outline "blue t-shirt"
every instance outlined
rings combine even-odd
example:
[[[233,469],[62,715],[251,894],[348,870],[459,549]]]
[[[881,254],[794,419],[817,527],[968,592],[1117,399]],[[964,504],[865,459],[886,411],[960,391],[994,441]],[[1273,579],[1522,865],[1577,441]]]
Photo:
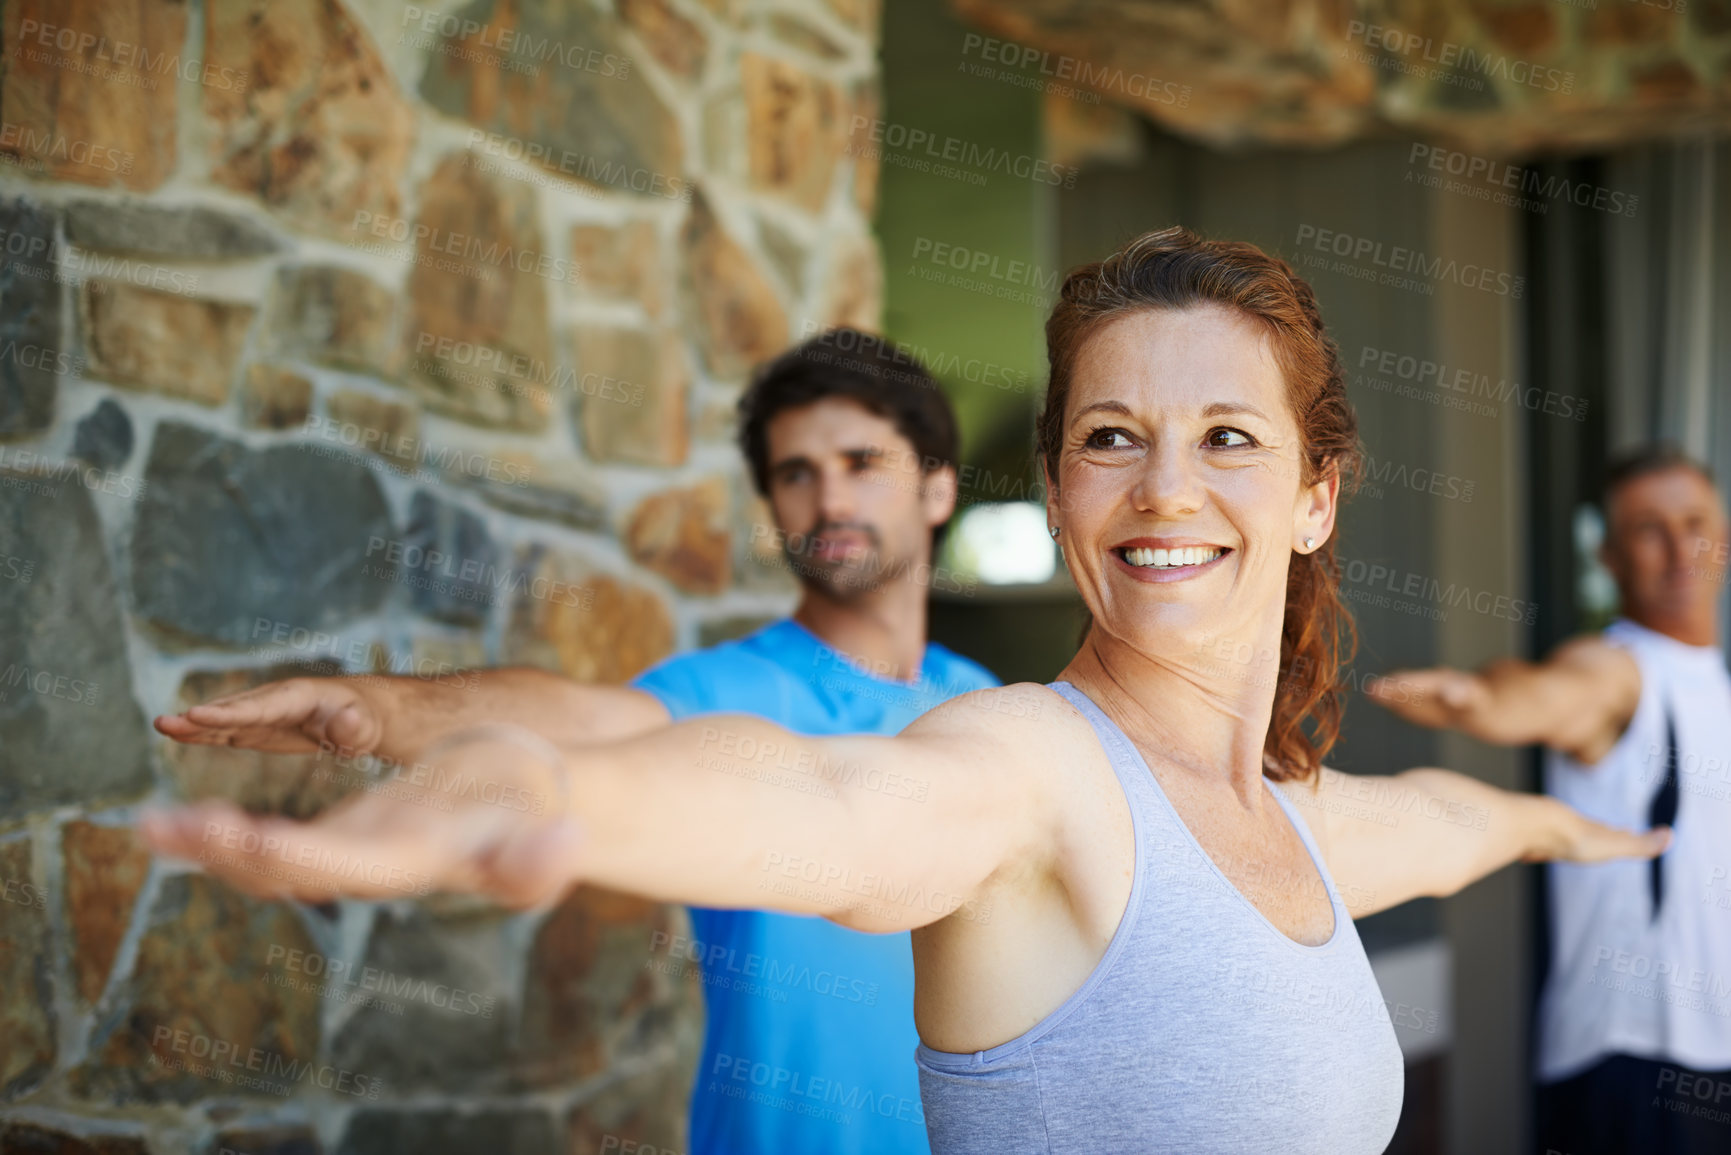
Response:
[[[913,1054],[919,1041],[913,1019],[913,970],[909,932],[867,935],[817,917],[750,910],[691,908],[694,942],[673,944],[675,960],[702,967],[707,1019],[704,1048],[691,1099],[690,1155],[929,1155]],[[951,696],[999,684],[987,670],[938,644],[928,644],[918,682],[905,683],[874,676],[792,620],[779,621],[737,641],[668,659],[631,683],[661,699],[676,721],[711,713],[752,713],[800,734],[894,733]],[[802,788],[796,767],[788,772],[791,788]]]

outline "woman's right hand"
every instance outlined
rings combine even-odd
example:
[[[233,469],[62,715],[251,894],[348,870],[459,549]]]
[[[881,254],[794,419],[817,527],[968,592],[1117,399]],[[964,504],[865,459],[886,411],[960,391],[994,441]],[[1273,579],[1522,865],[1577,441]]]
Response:
[[[181,713],[158,716],[153,723],[161,734],[183,743],[238,747],[278,753],[303,753],[333,748],[346,757],[373,753],[385,734],[381,707],[368,696],[358,679],[300,677],[274,682],[193,706]]]
[[[323,902],[337,897],[381,899],[423,896],[436,891],[478,894],[509,906],[526,907],[554,899],[577,877],[578,828],[565,807],[564,763],[552,745],[535,738],[511,740],[504,727],[482,727],[439,742],[437,754],[394,777],[376,781],[308,822],[251,814],[219,799],[145,814],[139,822],[144,840],[157,852],[199,863],[205,871],[258,898]]]

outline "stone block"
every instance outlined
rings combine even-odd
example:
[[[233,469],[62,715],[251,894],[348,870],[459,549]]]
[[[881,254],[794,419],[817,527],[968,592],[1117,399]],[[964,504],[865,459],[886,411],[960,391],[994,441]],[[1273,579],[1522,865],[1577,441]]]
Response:
[[[0,107],[6,111],[0,133],[0,154],[13,156],[21,166],[53,178],[97,186],[117,186],[142,191],[159,187],[176,167],[179,77],[174,70],[184,51],[188,9],[183,0],[13,0],[5,6],[7,66],[0,78]],[[114,45],[127,44],[132,51],[117,57]]]
[[[757,191],[785,198],[809,212],[819,212],[827,199],[848,135],[843,96],[837,86],[779,58],[748,52],[741,58],[740,73],[746,111],[748,171],[751,184]]]
[[[0,595],[0,638],[8,640],[0,662],[0,825],[42,810],[74,803],[94,808],[136,798],[151,788],[147,726],[133,695],[131,667],[121,606],[104,533],[88,490],[76,468],[47,476],[0,472],[0,556],[21,560],[29,569],[29,581],[8,581]]]
[[[279,365],[255,364],[248,366],[242,393],[242,419],[249,427],[280,430],[302,427],[307,424],[313,401],[313,386],[311,380],[299,372]]]
[[[124,385],[213,406],[225,403],[237,372],[247,333],[255,312],[253,306],[206,300],[118,281],[91,279],[84,282],[82,295],[90,375]]]
[[[312,1127],[286,1125],[271,1127],[237,1127],[223,1130],[216,1135],[202,1155],[323,1155],[323,1149]]]
[[[635,65],[618,18],[589,4],[519,5],[503,0],[474,0],[462,13],[478,27],[466,36],[447,36],[411,25],[411,32],[422,36],[430,53],[420,92],[434,109],[480,127],[479,157],[489,159],[527,155],[554,174],[602,191],[679,198],[688,187],[683,175],[684,149],[678,121]],[[487,43],[513,45],[509,52],[481,47]],[[569,115],[579,107],[585,115]]]
[[[409,605],[417,612],[455,625],[481,625],[494,603],[503,600],[497,589],[505,562],[483,519],[471,511],[442,500],[423,490],[414,494],[404,538],[403,563],[397,566],[399,584],[407,584]],[[418,566],[407,565],[411,558],[420,562]]]
[[[884,286],[884,276],[877,242],[870,235],[855,234],[832,238],[822,308],[824,327],[849,327],[866,332],[881,332]]]
[[[685,286],[705,362],[713,375],[723,378],[741,377],[785,347],[790,336],[787,313],[771,284],[752,256],[727,231],[705,197],[699,195],[694,200],[682,237],[685,260]]]
[[[116,470],[130,458],[134,445],[134,429],[130,418],[125,409],[111,399],[104,399],[80,421],[75,429],[73,455],[98,469]]]
[[[52,1068],[57,1051],[56,1032],[50,976],[51,937],[46,896],[31,867],[31,842],[26,839],[0,844],[0,1103],[38,1084]]]
[[[404,97],[367,31],[335,0],[212,0],[204,15],[204,55],[207,64],[249,78],[245,87],[206,86],[202,108],[213,161],[211,178],[219,184],[253,196],[290,222],[341,240],[350,239],[358,213],[394,218],[402,215],[402,183],[416,129],[413,105]]]
[[[484,500],[495,507],[523,516],[562,523],[576,529],[595,531],[607,525],[607,496],[604,482],[592,470],[566,457],[549,458],[532,454],[500,453],[495,477],[465,473],[459,479],[475,490]]]
[[[66,239],[80,248],[178,260],[232,260],[265,256],[279,251],[285,246],[278,235],[249,217],[201,205],[162,205],[144,201],[114,201],[80,200],[66,205]]]
[[[408,282],[409,318],[404,334],[410,381],[426,394],[434,407],[466,421],[531,431],[546,428],[552,410],[551,397],[541,384],[552,372],[548,279],[538,274],[545,248],[533,189],[525,183],[488,175],[465,154],[446,157],[420,189],[419,256]],[[456,237],[475,239],[484,254],[526,253],[523,263],[508,258],[459,260],[443,255]]]
[[[329,420],[338,425],[337,436],[345,445],[353,440],[358,447],[377,453],[388,460],[412,470],[420,468],[423,457],[433,456],[420,437],[420,414],[414,406],[382,398],[374,394],[345,388],[333,393],[327,403]]]
[[[177,421],[158,425],[146,472],[147,489],[131,537],[133,612],[157,626],[197,638],[234,645],[257,644],[260,621],[325,632],[381,605],[387,588],[361,572],[371,540],[391,537],[390,517],[376,478],[355,456],[296,445],[251,450],[237,442]]]
[[[525,664],[562,673],[578,681],[620,685],[673,651],[674,631],[670,610],[658,595],[637,585],[593,572],[576,558],[552,552],[539,544],[520,548],[514,563],[523,576],[516,585],[501,657],[502,664]]]
[[[661,314],[665,304],[665,284],[671,275],[655,223],[645,220],[634,220],[617,227],[602,225],[575,225],[571,231],[571,250],[577,269],[577,288],[581,295],[595,299],[635,301],[653,318]]]
[[[472,1112],[437,1109],[413,1110],[368,1110],[352,1116],[337,1148],[337,1155],[399,1155],[408,1151],[418,1155],[470,1155],[484,1151],[508,1152],[512,1155],[569,1155],[570,1149],[562,1142],[556,1121],[541,1109],[529,1108],[487,1108]]]
[[[624,537],[627,550],[638,563],[667,577],[677,588],[692,594],[716,594],[725,590],[730,583],[731,525],[730,484],[726,478],[708,478],[693,486],[666,490],[649,496],[636,507],[627,524]]]
[[[16,1122],[0,1126],[0,1155],[153,1155],[144,1140],[134,1136],[111,1134],[74,1135],[66,1131],[24,1122]]]
[[[389,377],[396,336],[394,325],[396,298],[390,290],[360,272],[337,266],[291,266],[278,269],[271,307],[267,314],[265,340],[272,353]]]
[[[594,461],[670,467],[685,463],[689,450],[689,366],[682,343],[673,331],[652,332],[607,326],[585,325],[574,332],[575,359],[581,373],[577,376],[576,419],[587,455]]]
[[[82,362],[70,356],[65,311],[56,266],[56,210],[21,199],[0,200],[0,230],[19,251],[8,251],[0,266],[0,347],[13,351],[0,359],[0,440],[33,436],[52,425],[58,381]],[[2,100],[0,107],[10,109]]]
[[[701,1036],[701,985],[696,969],[677,965],[667,948],[674,935],[688,933],[688,921],[679,909],[592,886],[579,886],[548,914],[537,932],[526,967],[520,1079],[531,1088],[591,1077],[624,1059]]]
[[[514,967],[510,914],[498,913],[439,920],[417,905],[401,914],[381,910],[355,982],[340,982],[345,1000],[359,1005],[330,1044],[332,1061],[351,1070],[373,1072],[398,1093],[461,1087],[470,1092],[485,1092],[505,1085],[512,1008],[507,979]]]
[[[668,0],[618,0],[618,13],[644,43],[657,61],[672,74],[684,80],[695,80],[701,73],[708,50],[708,39],[701,26],[682,16]]]
[[[128,826],[102,826],[82,820],[67,823],[61,830],[66,918],[71,932],[73,972],[79,996],[87,1004],[95,1004],[102,993],[131,920],[136,900],[148,874],[152,854]]]
[[[250,900],[208,876],[182,875],[164,880],[148,918],[133,970],[126,982],[127,1012],[100,1025],[85,1061],[68,1073],[71,1092],[115,1107],[135,1102],[184,1104],[215,1096],[279,1100],[284,1095],[316,1090],[320,1032],[316,990],[274,982],[269,960],[292,951],[316,953],[315,945],[289,906]],[[241,1085],[242,1075],[262,1081],[264,1087]]]
[[[690,1092],[700,1057],[698,1046],[685,1047],[674,1060],[611,1083],[573,1109],[567,1117],[572,1152],[684,1152],[691,1149],[687,1139]]]

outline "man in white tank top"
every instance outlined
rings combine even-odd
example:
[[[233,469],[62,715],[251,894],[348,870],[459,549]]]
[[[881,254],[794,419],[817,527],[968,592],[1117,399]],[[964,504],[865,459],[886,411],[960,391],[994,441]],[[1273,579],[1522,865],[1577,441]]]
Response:
[[[1545,745],[1545,789],[1598,821],[1627,827],[1674,823],[1674,844],[1656,861],[1551,866],[1551,964],[1539,1006],[1537,1077],[1541,1085],[1537,1153],[1665,1155],[1731,1151],[1731,681],[1719,643],[1719,601],[1728,571],[1727,511],[1705,468],[1672,450],[1648,449],[1613,464],[1604,494],[1607,530],[1602,556],[1619,589],[1621,617],[1601,635],[1572,639],[1540,663],[1500,660],[1475,673],[1446,669],[1395,672],[1372,686],[1371,696],[1415,723],[1456,728],[1489,743]]]

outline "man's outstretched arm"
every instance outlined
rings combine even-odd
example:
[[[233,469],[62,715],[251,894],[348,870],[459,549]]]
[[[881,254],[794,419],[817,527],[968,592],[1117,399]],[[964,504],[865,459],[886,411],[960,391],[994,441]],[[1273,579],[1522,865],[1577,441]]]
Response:
[[[186,743],[240,747],[275,752],[309,752],[332,747],[345,756],[369,754],[397,762],[411,762],[426,745],[454,732],[487,723],[511,723],[525,727],[564,747],[616,742],[668,725],[672,715],[654,694],[624,687],[587,685],[535,668],[510,667],[466,672],[456,681],[374,676],[290,678],[200,704],[178,714],[157,716],[154,727],[166,736]]]
[[[1626,650],[1590,636],[1562,644],[1542,664],[1510,659],[1494,662],[1475,672],[1444,668],[1396,671],[1369,684],[1366,696],[1418,725],[1457,729],[1487,743],[1502,745],[1545,744],[1590,765],[1609,751],[1632,718],[1642,688],[1639,668]]]

